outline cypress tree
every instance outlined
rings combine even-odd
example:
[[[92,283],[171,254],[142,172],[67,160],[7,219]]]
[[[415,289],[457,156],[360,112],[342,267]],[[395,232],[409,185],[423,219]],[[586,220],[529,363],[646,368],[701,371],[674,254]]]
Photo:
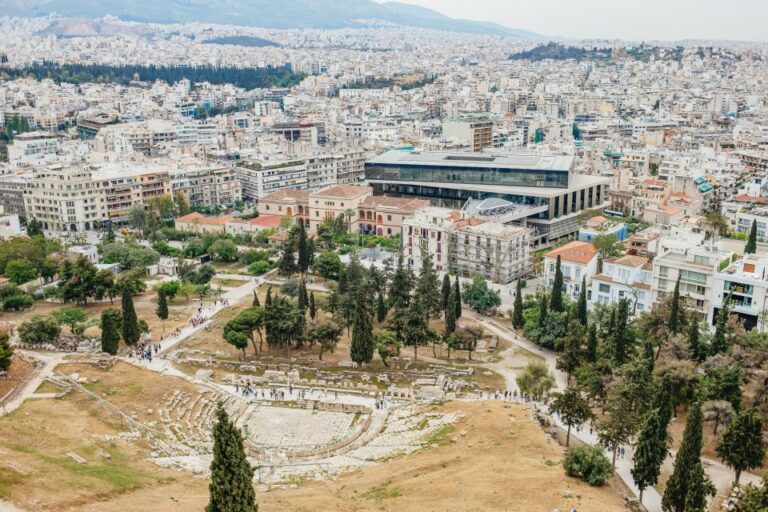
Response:
[[[162,320],[162,334],[164,338],[164,321],[169,317],[169,312],[166,295],[165,291],[161,288],[158,293],[158,305],[156,311],[157,316]]]
[[[630,343],[631,342],[628,323],[629,321],[629,305],[627,299],[621,299],[617,305],[613,335],[614,361],[617,365],[621,365],[626,362],[626,358]]]
[[[744,253],[747,254],[755,254],[757,247],[757,227],[756,222],[757,221],[753,220],[747,242],[745,246]]]
[[[462,314],[462,305],[461,288],[458,276],[456,276],[453,289],[456,295],[456,299],[454,304],[456,311],[456,317],[457,319],[461,318]]]
[[[693,359],[699,362],[703,362],[707,355],[707,352],[705,347],[700,340],[699,324],[695,320],[691,322],[688,339],[688,345],[690,354]]]
[[[589,332],[586,351],[586,357],[587,361],[593,363],[597,361],[597,350],[598,346],[597,333],[597,326],[593,323],[589,328]]]
[[[253,297],[252,306],[260,307],[260,303],[257,292],[255,289],[253,292]]]
[[[546,295],[542,295],[539,304],[538,328],[543,328],[545,322],[547,317],[548,311],[548,299]]]
[[[578,301],[577,313],[577,317],[579,321],[582,325],[587,326],[588,322],[587,294],[586,285],[586,278],[587,277],[583,276],[581,286],[580,293]]]
[[[766,452],[762,442],[762,421],[756,410],[740,411],[733,420],[723,436],[717,448],[717,452],[722,461],[734,470],[735,474],[734,486],[738,485],[742,471],[760,467]]]
[[[661,425],[658,411],[652,410],[648,415],[639,434],[634,455],[631,473],[634,481],[640,491],[639,499],[641,504],[644,490],[655,485],[658,481],[661,466],[667,455],[668,438],[666,428]]]
[[[314,292],[310,290],[309,299],[309,314],[311,319],[313,320],[316,318],[317,310],[315,300]]]
[[[686,503],[689,493],[693,494],[696,490],[695,474],[692,474],[695,466],[700,463],[700,457],[702,445],[702,423],[703,417],[700,404],[696,403],[690,408],[682,441],[675,459],[673,472],[667,484],[662,500],[662,507],[664,511],[673,512],[687,512]]]
[[[217,412],[217,422],[213,429],[213,459],[211,463],[211,482],[209,486],[209,503],[206,508],[206,512],[258,512],[258,506],[255,501],[255,492],[252,484],[254,471],[247,460],[243,444],[243,440],[240,430],[235,427],[220,403]]]
[[[452,307],[454,302],[456,299],[455,292],[451,291],[449,298],[449,303],[451,306],[446,309],[445,322],[445,327],[444,338],[447,340],[449,336],[455,332],[457,319],[456,318],[456,309]]]
[[[102,311],[100,325],[102,333],[101,338],[101,345],[102,351],[113,355],[117,355],[120,337],[120,328],[121,316],[120,312],[114,309],[107,309]]]
[[[561,258],[559,254],[556,263],[555,275],[549,302],[549,309],[554,312],[560,312],[564,310],[562,293],[563,281],[563,277],[561,267]]]
[[[660,428],[666,433],[667,428],[672,418],[673,413],[672,392],[672,381],[669,376],[665,376],[659,386],[654,399],[653,408],[658,411],[660,423]]]
[[[441,298],[442,310],[444,314],[445,314],[450,303],[449,300],[450,299],[451,287],[450,276],[445,272],[442,282],[441,293]]]
[[[352,336],[350,350],[350,356],[353,362],[358,364],[370,363],[373,357],[374,349],[373,329],[366,296],[363,287],[359,287],[358,292],[355,310],[353,315],[352,332]]]
[[[431,255],[426,251],[422,251],[422,265],[415,289],[414,296],[419,303],[427,321],[432,318],[439,316],[441,308],[441,299],[437,275],[435,271]]]
[[[380,324],[386,320],[387,312],[388,312],[384,298],[383,292],[378,292],[377,309],[377,320]]]
[[[116,238],[112,222],[108,222],[107,231],[104,236],[104,242],[107,243],[112,243],[114,242]]]
[[[704,471],[702,463],[698,460],[690,470],[690,479],[684,507],[685,512],[707,512],[707,500],[708,496],[714,496],[717,491]]]
[[[298,248],[298,265],[299,269],[302,273],[306,273],[309,267],[311,258],[310,249],[310,245],[308,241],[307,234],[302,221],[299,221]]]
[[[132,346],[138,342],[140,335],[140,331],[138,325],[138,319],[135,310],[134,305],[130,291],[128,287],[123,287],[122,296],[122,337],[126,344]]]
[[[308,305],[308,301],[305,282],[303,279],[300,282],[298,295],[297,298],[297,304],[300,311],[301,311],[303,315],[306,311]]]
[[[681,327],[680,322],[680,275],[678,275],[672,298],[670,303],[670,307],[668,323],[669,330],[674,334],[678,333]]]
[[[512,321],[513,327],[517,329],[521,329],[524,325],[524,306],[522,294],[522,283],[518,279],[516,287],[516,293],[514,305]]]
[[[723,303],[718,315],[715,333],[712,339],[709,352],[710,355],[715,355],[729,351],[728,350],[728,343],[726,337],[727,322],[729,314],[729,310],[730,294],[729,294]]]
[[[267,291],[265,299],[265,307],[267,307],[271,306],[272,302],[272,297],[271,293],[272,287],[270,286]]]

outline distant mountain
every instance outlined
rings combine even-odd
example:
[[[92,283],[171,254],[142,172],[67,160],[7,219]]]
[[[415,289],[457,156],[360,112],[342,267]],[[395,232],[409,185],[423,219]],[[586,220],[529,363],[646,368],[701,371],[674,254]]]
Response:
[[[202,22],[283,29],[294,28],[344,28],[365,26],[360,20],[379,20],[406,26],[446,31],[528,38],[541,37],[536,34],[523,30],[508,28],[494,23],[474,21],[452,18],[430,9],[398,2],[377,3],[370,0],[133,0],[5,0],[3,14],[13,16],[43,16],[55,13],[63,16],[95,18],[111,15],[127,20],[156,23],[179,23]]]

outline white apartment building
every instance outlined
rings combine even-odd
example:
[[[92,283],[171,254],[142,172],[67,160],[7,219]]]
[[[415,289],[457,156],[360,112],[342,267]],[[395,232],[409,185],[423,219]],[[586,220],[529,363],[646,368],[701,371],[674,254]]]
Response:
[[[591,286],[587,295],[590,306],[596,303],[605,304],[612,304],[624,299],[630,300],[632,314],[637,314],[650,310],[652,303],[651,285],[653,272],[653,267],[648,258],[630,255],[626,255],[617,258],[607,259],[603,261],[602,273],[598,274],[592,278]]]
[[[151,198],[171,194],[170,177],[167,170],[152,170],[141,166],[113,165],[100,167],[76,165],[71,166],[53,165],[34,169],[32,179],[27,182],[24,197],[27,218],[39,220],[46,230],[61,231],[84,231],[94,229],[105,221],[126,222],[129,210],[135,205],[143,205]]]
[[[730,264],[734,254],[716,247],[700,246],[691,246],[684,248],[670,249],[655,258],[653,263],[652,302],[662,301],[673,292],[678,278],[680,278],[680,296],[690,311],[694,311],[702,321],[707,317],[711,308],[712,292],[714,285],[714,275],[719,269],[723,269]]]
[[[597,273],[598,263],[598,251],[591,243],[580,241],[573,241],[561,247],[552,250],[544,255],[544,281],[546,289],[551,289],[554,283],[558,255],[561,260],[561,270],[563,277],[563,291],[570,300],[577,300],[581,291],[582,278],[586,278],[586,286],[590,286],[592,279]]]
[[[59,147],[59,143],[57,137],[45,132],[29,132],[15,136],[13,143],[7,148],[9,164],[16,167],[39,164],[45,161],[46,155],[55,155]]]
[[[742,259],[736,260],[725,268],[715,272],[710,307],[707,318],[709,324],[714,325],[725,300],[730,294],[729,312],[738,316],[744,323],[745,328],[751,329],[756,327],[762,331],[766,331],[766,324],[763,314],[766,310],[766,301],[768,297],[768,255],[759,256],[752,254],[748,254]]]
[[[506,284],[527,274],[529,270],[530,260],[529,256],[531,229],[472,218],[462,218],[459,211],[430,206],[416,209],[413,216],[402,220],[402,245],[408,262],[417,273],[421,269],[423,255],[430,254],[437,272],[453,272],[467,279],[478,273],[490,281]]]
[[[230,205],[242,199],[241,187],[240,183],[236,178],[235,171],[227,167],[187,167],[183,166],[170,172],[173,195],[182,194],[191,206]]]
[[[238,164],[236,168],[236,175],[242,186],[242,198],[258,202],[262,197],[282,189],[315,190],[339,184],[360,184],[364,178],[365,157],[363,152],[358,150],[350,150],[345,152],[310,155],[303,157],[255,160]]]

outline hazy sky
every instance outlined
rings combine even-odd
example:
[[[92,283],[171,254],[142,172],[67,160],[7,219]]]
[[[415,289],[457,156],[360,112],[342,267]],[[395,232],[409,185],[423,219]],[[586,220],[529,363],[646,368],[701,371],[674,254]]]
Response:
[[[403,0],[398,1],[429,7],[449,16],[500,23],[509,27],[525,29],[547,35],[577,38],[618,38],[631,40],[672,39],[719,39],[768,41],[768,0]]]

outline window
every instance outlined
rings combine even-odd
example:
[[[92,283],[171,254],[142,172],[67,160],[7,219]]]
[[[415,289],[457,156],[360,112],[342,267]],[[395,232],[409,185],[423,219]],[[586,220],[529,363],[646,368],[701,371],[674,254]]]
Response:
[[[610,293],[610,285],[604,284],[605,283],[600,283],[599,286],[599,291],[603,293]]]

